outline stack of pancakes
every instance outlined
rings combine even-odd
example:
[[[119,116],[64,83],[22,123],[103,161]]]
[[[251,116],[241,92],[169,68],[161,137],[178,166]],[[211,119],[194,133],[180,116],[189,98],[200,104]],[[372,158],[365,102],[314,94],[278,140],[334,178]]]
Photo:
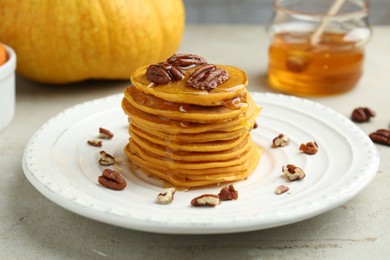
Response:
[[[130,122],[129,131],[130,135],[129,142],[125,148],[126,156],[146,174],[169,183],[174,186],[188,188],[246,179],[257,165],[262,151],[253,143],[250,134],[257,116],[260,110],[253,101],[246,89],[247,83],[247,78],[245,73],[239,69],[231,66],[215,65],[229,72],[229,79],[210,91],[196,89],[186,86],[186,81],[194,68],[187,69],[183,80],[157,86],[146,77],[147,66],[138,69],[131,77],[132,85],[125,90],[122,105],[124,112],[129,116]]]

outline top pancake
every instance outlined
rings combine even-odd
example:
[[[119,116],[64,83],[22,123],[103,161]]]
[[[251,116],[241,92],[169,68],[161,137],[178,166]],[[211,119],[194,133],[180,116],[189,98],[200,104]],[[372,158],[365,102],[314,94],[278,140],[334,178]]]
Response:
[[[247,77],[245,72],[235,67],[226,65],[216,65],[217,68],[221,68],[227,71],[230,76],[228,80],[221,84],[211,91],[202,90],[186,86],[185,82],[186,82],[189,76],[197,67],[185,70],[185,76],[184,80],[169,83],[169,84],[156,85],[146,77],[146,71],[148,66],[141,67],[132,74],[131,79],[132,84],[138,89],[146,93],[167,101],[171,102],[191,104],[206,106],[218,106],[223,104],[225,100],[230,100],[241,95],[246,92],[246,87],[248,83]]]

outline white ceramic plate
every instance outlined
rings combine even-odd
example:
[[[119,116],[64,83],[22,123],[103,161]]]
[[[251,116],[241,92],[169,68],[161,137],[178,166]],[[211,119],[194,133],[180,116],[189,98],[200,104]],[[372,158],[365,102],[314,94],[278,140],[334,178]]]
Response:
[[[26,177],[43,195],[64,208],[89,218],[127,228],[158,233],[195,234],[226,233],[263,229],[287,224],[303,220],[317,215],[339,206],[357,195],[374,177],[379,166],[379,158],[376,148],[366,134],[345,117],[322,105],[303,99],[281,95],[252,93],[253,99],[263,110],[257,121],[259,127],[251,132],[255,142],[265,148],[265,153],[254,173],[246,180],[234,184],[239,193],[239,199],[235,201],[227,201],[214,208],[197,208],[189,206],[191,199],[205,193],[218,193],[222,186],[195,190],[177,192],[171,205],[160,205],[155,202],[157,194],[163,189],[145,181],[124,167],[125,158],[123,150],[128,138],[127,126],[128,122],[120,106],[122,95],[111,96],[81,104],[66,110],[44,124],[33,136],[25,149],[23,167]],[[103,169],[97,163],[98,153],[101,149],[122,159],[122,172],[129,184],[124,191],[113,191],[99,185],[97,180]],[[289,162],[302,168],[306,173],[306,178],[295,182],[289,182],[281,177],[281,167]],[[99,127],[107,128],[115,134],[113,140],[103,141],[103,148],[92,147],[86,144],[87,140],[96,138]],[[299,144],[315,140],[319,146],[319,152],[315,155],[307,155],[299,152]],[[280,132],[290,137],[291,141],[288,146],[281,148],[271,148],[271,142]],[[282,184],[289,186],[290,192],[277,196],[274,192],[275,188]]]

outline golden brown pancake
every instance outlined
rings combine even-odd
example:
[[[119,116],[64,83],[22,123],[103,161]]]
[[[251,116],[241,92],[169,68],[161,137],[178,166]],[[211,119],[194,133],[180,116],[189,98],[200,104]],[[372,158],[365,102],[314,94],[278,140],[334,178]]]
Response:
[[[228,103],[231,105],[223,105],[212,107],[180,103],[174,103],[163,100],[152,95],[146,94],[138,90],[134,87],[128,87],[125,91],[126,100],[132,105],[143,112],[175,120],[203,123],[222,122],[237,116],[245,112],[248,108],[248,104],[246,101],[246,93],[242,96],[236,97],[237,101],[232,104],[232,102],[225,102],[224,104]]]
[[[209,92],[205,90],[201,90],[188,87],[183,87],[183,83],[187,80],[191,72],[195,71],[195,68],[186,71],[186,75],[183,80],[163,85],[154,85],[146,76],[146,70],[148,66],[142,67],[133,73],[131,77],[131,81],[134,86],[145,93],[149,94],[170,102],[192,104],[206,106],[215,106],[223,104],[227,100],[231,100],[246,92],[246,87],[248,83],[246,73],[239,69],[232,66],[220,65],[215,65],[219,68],[223,68],[228,72],[230,76],[229,80],[223,83],[216,88]]]
[[[126,98],[123,98],[122,103],[122,107],[124,111],[134,123],[143,129],[150,129],[156,131],[161,131],[170,134],[177,134],[186,133],[188,134],[217,131],[233,131],[241,128],[252,129],[255,120],[260,110],[255,104],[251,98],[247,101],[249,105],[247,112],[245,114],[241,114],[229,120],[221,122],[216,122],[208,124],[180,121],[163,117],[161,117],[141,111],[130,104]]]

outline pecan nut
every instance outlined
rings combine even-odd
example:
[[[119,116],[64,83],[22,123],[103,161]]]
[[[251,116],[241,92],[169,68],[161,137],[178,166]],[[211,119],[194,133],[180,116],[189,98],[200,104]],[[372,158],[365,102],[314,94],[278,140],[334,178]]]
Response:
[[[174,199],[174,195],[176,191],[176,189],[174,188],[166,188],[168,189],[164,189],[162,192],[158,194],[157,198],[157,202],[160,204],[167,204],[171,203]]]
[[[359,107],[355,109],[354,109],[352,113],[351,118],[354,122],[358,122],[360,123],[369,121],[371,117],[375,117],[375,112],[371,109],[367,107]]]
[[[107,153],[104,151],[100,151],[99,155],[99,159],[98,161],[99,165],[105,166],[109,166],[114,164],[115,162],[115,158],[111,155]]]
[[[176,54],[167,59],[167,62],[174,65],[184,68],[188,68],[197,66],[205,64],[207,64],[207,60],[204,58],[200,56],[192,54]]]
[[[99,147],[103,146],[102,145],[102,141],[100,140],[88,140],[87,143],[92,146]]]
[[[319,148],[316,142],[307,142],[306,144],[302,143],[299,148],[299,150],[303,152],[304,153],[312,155],[317,153]]]
[[[289,187],[284,185],[282,185],[278,186],[275,190],[275,194],[277,195],[280,195],[288,191],[289,189]]]
[[[378,129],[377,131],[370,134],[369,135],[370,139],[374,142],[379,144],[383,144],[389,146],[390,146],[390,130],[388,129]]]
[[[305,177],[305,172],[300,168],[294,165],[290,164],[287,165],[282,167],[282,171],[283,175],[291,181],[302,179]]]
[[[218,195],[220,200],[237,200],[238,198],[238,192],[233,185],[230,185],[221,189]]]
[[[217,68],[214,64],[205,64],[200,66],[191,74],[186,83],[187,87],[192,87],[198,89],[209,91],[216,88],[216,87],[224,82],[230,78],[228,72],[221,68]]]
[[[272,142],[274,148],[275,147],[282,147],[286,146],[289,142],[289,138],[285,135],[283,134],[279,134],[278,136],[274,138]]]
[[[155,84],[159,85],[162,84],[166,84],[170,83],[174,81],[178,81],[184,79],[185,75],[184,73],[178,66],[164,62],[164,63],[153,64],[148,67],[146,73],[147,78]]]
[[[98,181],[101,185],[106,187],[110,189],[117,190],[123,190],[127,185],[127,184],[125,180],[117,171],[109,169],[105,169],[102,173],[102,175],[98,177]]]
[[[100,126],[99,131],[99,136],[97,137],[104,139],[112,139],[114,135],[112,132],[104,128],[101,128]]]
[[[253,125],[253,129],[259,128],[258,127],[258,125],[256,121],[254,121]]]
[[[191,204],[191,205],[196,207],[201,206],[209,206],[213,207],[219,205],[220,201],[219,196],[214,194],[205,194],[192,199]]]

